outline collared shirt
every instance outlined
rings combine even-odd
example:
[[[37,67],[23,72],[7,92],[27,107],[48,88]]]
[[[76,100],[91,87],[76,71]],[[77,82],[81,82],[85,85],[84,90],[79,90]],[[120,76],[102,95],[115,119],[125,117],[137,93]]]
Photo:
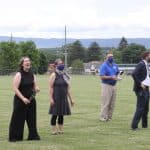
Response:
[[[118,65],[114,63],[111,64],[107,61],[105,61],[100,67],[100,74],[98,75],[103,76],[116,76],[119,72]],[[116,80],[108,79],[104,79],[106,80],[102,80],[102,84],[103,83],[111,85],[115,85],[117,81]]]
[[[147,67],[148,64],[146,60],[143,60],[143,61]]]
[[[150,70],[149,65],[146,60],[143,60],[144,64],[145,62],[147,72],[147,76],[150,77]]]

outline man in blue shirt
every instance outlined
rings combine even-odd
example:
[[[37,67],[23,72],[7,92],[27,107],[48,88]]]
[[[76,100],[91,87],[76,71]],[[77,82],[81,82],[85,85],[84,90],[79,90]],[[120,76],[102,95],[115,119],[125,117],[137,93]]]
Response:
[[[113,54],[108,53],[106,57],[106,61],[100,66],[100,75],[99,73],[102,82],[101,95],[101,109],[100,120],[103,121],[107,121],[112,119],[112,116],[115,104],[116,96],[116,84],[118,79],[117,76],[119,72],[118,65],[114,63]]]

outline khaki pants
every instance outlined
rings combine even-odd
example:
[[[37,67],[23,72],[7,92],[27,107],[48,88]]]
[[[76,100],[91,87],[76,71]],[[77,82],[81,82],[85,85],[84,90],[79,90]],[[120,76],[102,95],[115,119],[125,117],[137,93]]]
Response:
[[[116,86],[112,86],[107,84],[103,84],[102,82],[101,100],[101,110],[100,119],[112,119],[112,116],[115,104],[116,96]]]

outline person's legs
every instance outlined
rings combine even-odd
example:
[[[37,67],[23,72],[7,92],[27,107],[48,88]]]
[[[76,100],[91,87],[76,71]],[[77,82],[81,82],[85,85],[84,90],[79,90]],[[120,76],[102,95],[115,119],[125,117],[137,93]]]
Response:
[[[51,124],[52,126],[56,126],[56,123],[57,115],[52,115],[51,120]]]
[[[146,102],[145,104],[144,111],[142,117],[142,126],[143,128],[147,128],[148,126],[148,119],[149,105],[149,90],[145,91],[145,94],[144,94]]]
[[[58,125],[60,135],[62,132],[63,134],[63,129],[64,117],[65,116],[61,115],[59,116],[58,117]]]
[[[26,111],[25,108],[25,104],[23,104],[23,102],[19,99],[14,99],[14,105],[12,117],[10,122],[9,131],[9,141],[12,142],[23,140],[23,134],[25,119],[25,115]]]
[[[141,92],[136,93],[137,99],[136,111],[133,118],[131,126],[132,129],[137,129],[138,128],[138,124],[140,120],[143,115],[145,106],[147,102],[144,96],[144,92],[143,91],[139,91]]]
[[[145,106],[144,111],[142,117],[142,126],[143,128],[147,128],[148,126],[148,118],[149,106],[149,102],[147,102]]]
[[[106,84],[102,84],[102,88],[101,91],[102,89],[101,94],[101,111],[100,120],[102,120],[103,121],[108,119],[108,109],[112,95],[112,91],[111,86]]]
[[[26,118],[27,124],[29,131],[28,140],[40,140],[40,138],[37,132],[36,117],[36,101],[34,98],[29,105],[28,107],[27,105],[27,109]]]
[[[52,132],[52,134],[57,134],[56,122],[57,116],[58,115],[52,115],[51,120]]]
[[[117,89],[116,91],[116,86],[112,86],[112,95],[109,107],[108,114],[108,120],[111,120],[112,119],[112,115],[114,110],[116,98],[116,93]]]

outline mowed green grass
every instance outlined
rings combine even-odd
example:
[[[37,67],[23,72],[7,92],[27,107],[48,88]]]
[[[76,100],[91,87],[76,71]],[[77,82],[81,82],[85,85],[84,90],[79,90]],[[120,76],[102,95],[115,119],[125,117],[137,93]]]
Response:
[[[65,118],[65,133],[62,135],[51,135],[50,123],[50,115],[48,114],[49,106],[48,76],[37,76],[38,81],[41,91],[37,96],[37,124],[39,133],[41,137],[41,141],[27,141],[12,143],[8,142],[8,132],[9,122],[11,117],[13,105],[13,99],[12,82],[13,76],[1,76],[0,79],[0,150],[93,150],[150,150],[150,128],[146,129],[142,129],[138,131],[131,131],[130,126],[133,115],[135,108],[136,99],[132,89],[133,82],[131,77],[124,77],[124,81],[118,82],[117,88],[118,88],[116,105],[112,121],[108,122],[99,122],[100,102],[100,80],[98,76],[72,76],[71,86],[73,98],[74,98],[75,104],[74,108],[72,108],[72,115]],[[25,128],[24,139],[28,138],[27,137],[28,131],[26,125]],[[141,125],[138,126],[141,128]]]

